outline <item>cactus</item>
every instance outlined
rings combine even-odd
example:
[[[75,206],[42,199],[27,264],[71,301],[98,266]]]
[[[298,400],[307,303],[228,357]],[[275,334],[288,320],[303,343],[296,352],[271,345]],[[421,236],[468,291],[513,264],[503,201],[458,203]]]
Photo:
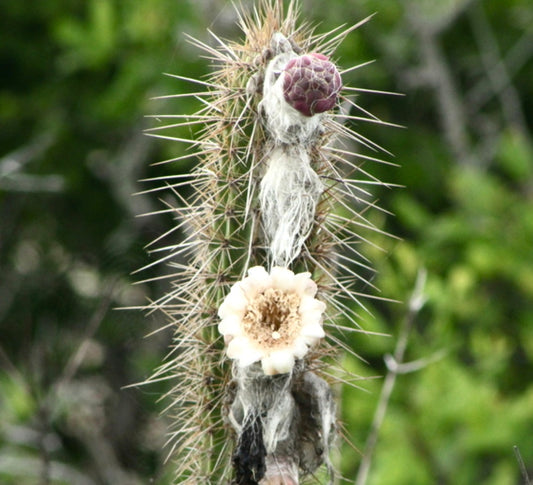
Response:
[[[335,405],[331,387],[337,353],[345,347],[340,336],[341,321],[348,319],[358,332],[355,307],[363,308],[356,284],[370,285],[360,273],[368,273],[368,266],[356,248],[363,239],[358,229],[373,229],[363,212],[375,206],[358,175],[380,184],[360,168],[361,162],[380,161],[351,149],[350,145],[377,146],[341,123],[352,116],[345,112],[355,88],[342,87],[341,73],[331,60],[338,44],[365,20],[342,31],[316,35],[308,25],[297,26],[298,1],[289,1],[285,12],[281,1],[263,0],[251,14],[238,14],[245,41],[241,43],[218,40],[218,49],[191,38],[191,42],[215,59],[218,67],[206,81],[174,76],[205,87],[202,97],[204,108],[186,123],[205,125],[198,139],[182,140],[196,148],[197,165],[192,174],[163,181],[172,192],[186,182],[193,188],[193,196],[173,208],[178,227],[188,234],[180,243],[164,247],[160,262],[174,266],[171,291],[147,307],[161,311],[176,329],[172,353],[150,380],[172,379],[175,385],[168,413],[174,423],[172,438],[177,483],[295,484],[315,475],[321,465],[333,473],[328,455],[336,429]],[[373,122],[380,120],[365,113],[361,117]]]

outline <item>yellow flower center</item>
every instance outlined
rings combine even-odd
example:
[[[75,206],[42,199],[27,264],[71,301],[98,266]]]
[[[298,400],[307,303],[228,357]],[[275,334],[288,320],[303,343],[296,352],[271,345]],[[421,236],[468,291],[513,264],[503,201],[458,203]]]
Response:
[[[280,289],[268,288],[257,296],[247,307],[243,320],[243,329],[247,336],[258,344],[270,347],[283,347],[291,344],[299,333],[302,324],[299,309],[300,299],[295,293],[286,293]]]

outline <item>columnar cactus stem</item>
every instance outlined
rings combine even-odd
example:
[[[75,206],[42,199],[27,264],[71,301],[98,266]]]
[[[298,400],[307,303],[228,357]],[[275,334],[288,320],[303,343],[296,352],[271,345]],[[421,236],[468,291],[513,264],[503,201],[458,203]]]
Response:
[[[359,169],[356,158],[371,159],[349,149],[349,144],[367,140],[338,122],[342,89],[341,74],[330,59],[336,47],[356,26],[334,34],[316,35],[307,27],[296,27],[297,1],[289,0],[286,15],[281,1],[263,0],[251,16],[240,16],[245,43],[226,43],[215,37],[220,46],[216,49],[193,39],[193,43],[217,60],[219,67],[208,81],[185,80],[206,86],[202,109],[188,122],[206,124],[198,139],[182,140],[197,147],[198,164],[190,179],[193,195],[175,210],[179,227],[188,233],[183,242],[163,248],[168,252],[160,262],[172,261],[179,273],[173,276],[173,290],[149,307],[163,311],[175,327],[175,344],[168,360],[152,379],[173,378],[177,384],[169,411],[174,420],[178,483],[229,483],[252,485],[297,484],[322,466],[331,470],[328,454],[336,425],[334,398],[322,369],[334,363],[327,357],[335,354],[339,317],[352,319],[360,295],[354,288],[357,282],[369,283],[356,271],[361,262],[356,246],[362,240],[356,229],[373,227],[362,215],[363,209],[375,205],[354,175]],[[183,183],[178,175],[178,182],[164,181],[176,193]],[[343,137],[346,147],[338,148],[334,142]]]

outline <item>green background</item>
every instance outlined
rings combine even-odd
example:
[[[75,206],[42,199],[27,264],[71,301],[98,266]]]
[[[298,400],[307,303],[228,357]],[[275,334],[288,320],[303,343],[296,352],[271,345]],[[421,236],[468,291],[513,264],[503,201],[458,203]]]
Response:
[[[225,38],[240,39],[233,7],[222,1],[140,0],[55,0],[43,2],[2,2],[0,24],[0,480],[4,484],[169,484],[172,471],[163,464],[169,449],[164,447],[166,418],[158,415],[168,402],[160,399],[172,383],[163,382],[140,388],[124,387],[146,379],[165,357],[172,337],[169,328],[144,338],[165,323],[159,315],[118,308],[139,306],[164,294],[169,283],[157,280],[167,269],[158,266],[132,274],[158,257],[148,254],[144,246],[173,226],[170,215],[136,216],[164,208],[165,194],[131,194],[150,188],[137,180],[190,171],[193,162],[151,166],[155,162],[184,154],[184,146],[147,137],[141,133],[155,123],[146,114],[193,113],[198,103],[184,99],[157,100],[153,97],[191,91],[186,83],[162,75],[163,71],[197,78],[210,73],[209,62],[185,40],[185,32],[209,44],[208,28]],[[363,88],[405,93],[403,97],[360,93],[357,103],[388,122],[404,125],[405,129],[358,123],[353,127],[394,154],[382,156],[400,166],[370,164],[364,168],[385,182],[404,187],[372,189],[381,206],[394,215],[376,211],[368,215],[377,226],[399,238],[367,234],[381,250],[369,245],[360,248],[378,270],[373,281],[383,297],[401,302],[367,301],[371,315],[362,315],[362,327],[392,337],[356,336],[348,342],[366,362],[348,358],[342,364],[365,378],[358,389],[344,389],[342,401],[344,429],[356,447],[363,450],[386,371],[382,356],[393,351],[419,269],[427,269],[426,303],[415,318],[405,357],[406,361],[424,360],[422,369],[398,376],[373,458],[368,484],[523,484],[513,447],[518,446],[533,475],[533,148],[530,128],[533,122],[533,10],[530,0],[452,1],[330,1],[327,8],[318,0],[304,2],[302,18],[318,24],[320,33],[378,12],[369,23],[349,35],[335,55],[341,69],[375,59],[375,63],[346,75],[344,83]],[[354,479],[361,455],[339,444],[343,474]]]

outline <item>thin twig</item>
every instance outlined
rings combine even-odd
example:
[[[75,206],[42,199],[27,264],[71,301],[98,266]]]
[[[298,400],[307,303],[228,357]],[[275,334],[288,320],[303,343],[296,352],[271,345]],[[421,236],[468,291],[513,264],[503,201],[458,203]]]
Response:
[[[516,458],[518,462],[521,473],[524,480],[524,485],[531,485],[531,482],[532,483],[530,479],[524,462],[519,449],[517,445],[513,446],[513,450]]]
[[[502,67],[494,66],[493,69],[500,69],[503,67],[506,71],[509,78],[512,79],[524,65],[528,63],[533,56],[533,33],[531,28],[523,33],[521,37],[516,42],[505,54],[499,62],[503,65]],[[498,84],[497,86],[487,83],[484,76],[466,95],[466,103],[470,112],[475,112],[481,110],[483,106],[491,100],[495,94],[506,88],[506,84]],[[504,80],[499,76],[499,82]]]
[[[478,3],[475,9],[472,9],[469,16],[473,31],[480,53],[481,60],[486,73],[486,80],[490,84],[491,90],[499,99],[503,115],[507,124],[514,126],[519,129],[522,135],[526,138],[528,137],[524,112],[520,100],[520,98],[508,72],[504,61],[501,56],[499,47],[489,22],[482,4]]]
[[[44,154],[49,147],[55,142],[56,138],[55,134],[50,132],[43,132],[30,141],[25,145],[5,155],[0,158],[0,179],[7,176],[20,172],[27,165]]]
[[[77,349],[71,356],[59,378],[51,388],[45,398],[40,400],[37,415],[39,426],[39,433],[40,437],[39,441],[40,455],[42,465],[39,484],[42,485],[49,485],[51,482],[51,461],[48,448],[46,444],[46,439],[48,434],[52,428],[51,423],[51,411],[56,406],[55,401],[58,390],[63,386],[67,385],[75,376],[87,352],[89,341],[93,337],[100,326],[108,310],[113,298],[113,290],[116,284],[116,279],[113,279],[105,288],[103,292],[103,298],[89,321],[82,339]],[[112,454],[108,450],[107,455]]]
[[[398,374],[397,369],[391,366],[388,370],[385,379],[381,392],[369,435],[366,442],[364,455],[356,478],[356,485],[364,485],[367,479],[378,437],[380,429],[384,420],[390,398]],[[409,301],[408,310],[401,327],[396,346],[392,359],[398,366],[402,366],[410,331],[413,325],[416,316],[425,303],[424,290],[427,273],[425,269],[421,269],[418,274],[414,289],[411,297]]]
[[[114,289],[118,280],[114,277],[106,286],[102,293],[102,298],[98,306],[92,315],[87,325],[81,341],[76,351],[70,357],[59,379],[55,386],[62,386],[70,382],[75,376],[86,354],[91,339],[93,338],[105,317],[113,300],[114,294]]]
[[[441,48],[438,37],[434,30],[420,17],[414,4],[407,2],[406,16],[413,34],[417,37],[423,71],[430,87],[433,89],[441,121],[443,132],[453,154],[459,164],[466,165],[473,162],[470,145],[467,134],[468,130],[467,117],[461,97],[449,63]]]

